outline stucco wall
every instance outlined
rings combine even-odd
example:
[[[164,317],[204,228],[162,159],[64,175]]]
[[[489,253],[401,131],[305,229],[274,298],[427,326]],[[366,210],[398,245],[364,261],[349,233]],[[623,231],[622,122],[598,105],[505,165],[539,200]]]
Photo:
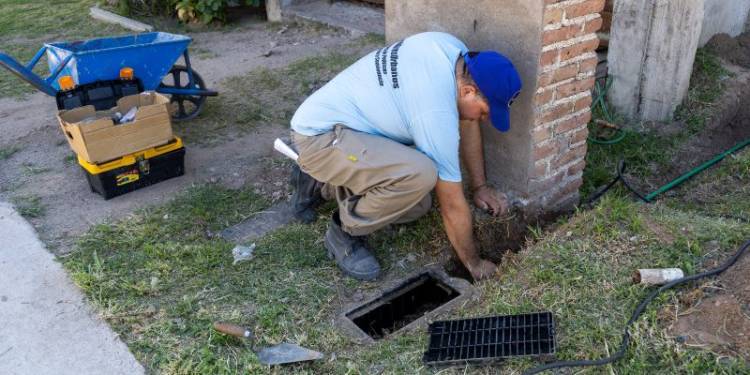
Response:
[[[750,0],[704,0],[704,17],[701,35],[699,45],[704,46],[712,36],[721,33],[727,33],[734,37],[743,32],[747,21],[750,10]]]
[[[536,79],[541,51],[541,38],[544,1],[492,0],[411,0],[407,1],[389,0],[386,4],[386,37],[389,42],[401,39],[412,34],[425,31],[443,31],[452,33],[465,42],[471,50],[493,49],[509,57],[518,69],[524,84],[522,93],[511,111],[511,130],[505,134],[488,127],[483,128],[487,176],[489,181],[504,190],[511,192],[526,192],[532,166],[530,135],[534,120],[532,101],[536,88]]]

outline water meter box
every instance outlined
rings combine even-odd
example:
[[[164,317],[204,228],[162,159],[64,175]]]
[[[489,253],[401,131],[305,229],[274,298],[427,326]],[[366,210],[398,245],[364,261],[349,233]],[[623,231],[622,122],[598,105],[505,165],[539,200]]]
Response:
[[[152,148],[124,156],[114,160],[99,164],[89,163],[79,156],[78,161],[85,173],[92,191],[97,193],[106,199],[121,195],[184,174],[184,161],[185,149],[180,138],[177,138],[165,145]]]

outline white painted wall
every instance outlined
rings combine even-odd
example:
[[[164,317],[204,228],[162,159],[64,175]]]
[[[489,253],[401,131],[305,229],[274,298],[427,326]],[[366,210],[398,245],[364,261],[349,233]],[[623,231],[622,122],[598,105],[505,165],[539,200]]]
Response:
[[[726,33],[734,37],[743,32],[747,21],[750,10],[750,0],[704,0],[704,16],[702,32],[700,38],[699,45],[702,46],[706,44],[712,36],[721,33]]]

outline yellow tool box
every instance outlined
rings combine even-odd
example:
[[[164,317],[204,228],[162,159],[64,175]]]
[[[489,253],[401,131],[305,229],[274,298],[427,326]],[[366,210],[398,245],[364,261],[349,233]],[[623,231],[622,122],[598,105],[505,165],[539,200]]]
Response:
[[[107,199],[184,174],[184,161],[185,149],[180,138],[175,137],[172,141],[164,145],[155,147],[134,153],[106,162],[98,164],[91,164],[78,155],[78,162],[86,174],[90,186],[92,190]]]

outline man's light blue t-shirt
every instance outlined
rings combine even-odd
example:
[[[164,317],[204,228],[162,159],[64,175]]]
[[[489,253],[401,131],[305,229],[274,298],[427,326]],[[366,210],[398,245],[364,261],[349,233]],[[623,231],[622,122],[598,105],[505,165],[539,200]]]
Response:
[[[457,108],[457,89],[455,75],[455,65],[459,56],[467,52],[467,48],[460,40],[447,33],[429,32],[414,35],[363,57],[305,100],[291,120],[292,130],[304,135],[312,136],[331,131],[337,123],[362,132],[383,136],[406,145],[413,145],[435,162],[440,180],[455,182],[461,181],[459,158],[459,116]]]

